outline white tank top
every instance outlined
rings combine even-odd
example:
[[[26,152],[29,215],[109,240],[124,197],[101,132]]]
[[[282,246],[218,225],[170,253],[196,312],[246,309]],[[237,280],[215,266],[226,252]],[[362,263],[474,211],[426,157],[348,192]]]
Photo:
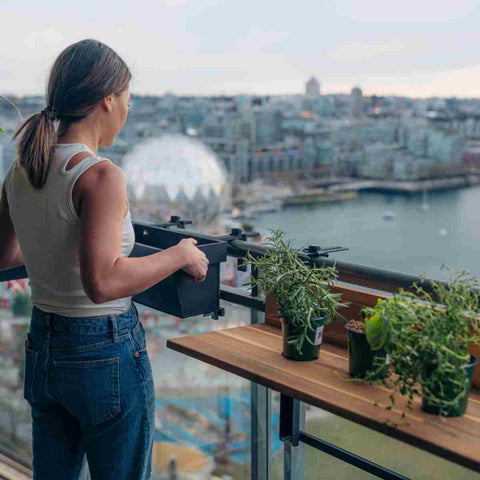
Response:
[[[97,316],[122,313],[131,307],[131,296],[96,305],[86,294],[81,281],[79,261],[80,219],[75,210],[72,200],[72,191],[76,181],[85,170],[99,162],[111,160],[96,156],[85,144],[56,144],[53,149],[50,166],[45,185],[38,191],[31,186],[24,168],[14,162],[5,179],[5,186],[11,219],[14,226],[27,271],[32,292],[32,303],[43,311],[72,317]],[[133,249],[135,237],[130,215],[129,208],[123,220],[121,256],[127,258]],[[68,160],[78,153],[88,151],[92,156],[85,158],[69,170],[65,169]]]

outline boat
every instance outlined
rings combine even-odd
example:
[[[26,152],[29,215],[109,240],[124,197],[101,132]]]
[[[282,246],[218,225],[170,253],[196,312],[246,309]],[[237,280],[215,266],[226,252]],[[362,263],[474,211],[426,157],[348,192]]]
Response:
[[[392,211],[388,210],[383,213],[383,219],[386,220],[392,220],[396,217],[396,213]]]
[[[283,205],[296,205],[311,204],[330,203],[351,200],[357,197],[358,193],[355,191],[334,191],[334,192],[323,189],[312,189],[304,192],[293,194],[283,199]]]
[[[252,205],[244,209],[251,215],[255,215],[265,213],[274,213],[279,211],[282,209],[283,203],[281,200],[278,199],[267,202],[259,204]]]

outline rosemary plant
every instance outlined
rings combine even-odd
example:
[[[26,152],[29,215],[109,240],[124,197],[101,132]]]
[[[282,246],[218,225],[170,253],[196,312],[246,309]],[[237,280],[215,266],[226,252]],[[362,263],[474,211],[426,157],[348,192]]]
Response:
[[[296,334],[287,339],[288,343],[292,345],[300,352],[306,341],[313,344],[307,333],[314,330],[312,323],[313,319],[320,317],[325,312],[327,316],[325,323],[329,323],[336,317],[344,318],[337,312],[338,308],[349,305],[340,302],[341,294],[332,293],[331,288],[337,278],[337,272],[335,267],[310,265],[308,261],[302,260],[291,246],[291,242],[284,239],[284,232],[277,230],[271,230],[271,235],[266,240],[266,245],[272,247],[265,256],[254,256],[249,251],[243,260],[243,266],[250,264],[258,270],[258,278],[251,276],[250,288],[258,287],[261,292],[273,294],[279,306],[279,314],[283,321],[295,327]]]
[[[407,408],[411,410],[413,399],[417,396],[441,415],[455,415],[465,408],[470,382],[465,366],[470,363],[469,346],[473,344],[480,345],[480,311],[478,299],[478,282],[476,278],[463,271],[458,272],[449,270],[449,280],[447,286],[432,280],[433,288],[437,301],[418,284],[413,284],[414,292],[408,292],[402,289],[393,298],[384,301],[380,300],[374,308],[363,309],[370,316],[366,320],[367,337],[372,349],[384,348],[389,355],[392,368],[388,377],[382,380],[386,386],[407,397]],[[390,409],[394,402],[394,395],[392,395]]]

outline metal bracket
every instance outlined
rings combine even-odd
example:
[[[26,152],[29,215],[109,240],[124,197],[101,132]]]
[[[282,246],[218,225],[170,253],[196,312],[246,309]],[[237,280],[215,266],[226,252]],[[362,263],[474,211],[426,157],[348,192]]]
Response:
[[[301,248],[303,249],[299,250],[311,259],[321,256],[325,257],[329,257],[329,253],[344,251],[348,251],[350,248],[341,247],[335,246],[337,247],[331,247],[323,248],[317,244],[312,244],[307,247]]]
[[[280,440],[283,442],[287,442],[294,447],[298,447],[300,436],[300,401],[288,396],[281,394],[280,403]]]
[[[243,232],[241,228],[231,228],[230,234],[229,235],[219,236],[215,236],[215,239],[223,240],[227,242],[230,241],[237,240],[241,240],[246,241],[248,237],[249,238],[256,237],[260,236],[259,232]]]
[[[213,312],[209,314],[204,314],[204,317],[210,316],[213,320],[218,320],[220,316],[225,316],[225,309],[224,307],[220,307],[216,312]]]
[[[249,238],[254,238],[260,236],[259,232],[243,232],[241,228],[231,228],[230,235],[218,236],[214,238],[228,242],[235,240],[241,240],[245,241]],[[247,266],[240,266],[237,262],[237,271],[247,272]]]
[[[181,216],[171,216],[170,221],[166,223],[160,224],[156,224],[153,226],[157,227],[166,228],[175,226],[176,227],[181,229],[185,229],[185,225],[192,224],[193,222],[189,220],[181,220]]]

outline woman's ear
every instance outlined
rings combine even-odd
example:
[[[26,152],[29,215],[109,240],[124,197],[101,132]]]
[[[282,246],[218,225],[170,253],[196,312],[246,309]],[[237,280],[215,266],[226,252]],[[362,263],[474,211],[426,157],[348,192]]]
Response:
[[[102,101],[102,105],[105,109],[106,111],[110,113],[112,110],[112,97],[110,96],[106,96]]]

